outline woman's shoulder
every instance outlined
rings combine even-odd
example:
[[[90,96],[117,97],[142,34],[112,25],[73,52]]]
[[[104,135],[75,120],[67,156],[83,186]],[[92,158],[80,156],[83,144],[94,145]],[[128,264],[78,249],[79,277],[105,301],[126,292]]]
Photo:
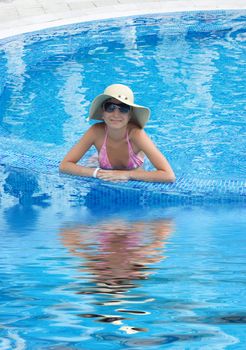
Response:
[[[93,131],[92,132],[97,134],[100,133],[104,132],[105,128],[105,123],[103,122],[98,122],[100,123],[93,124],[90,128],[89,130]]]
[[[136,139],[134,138],[141,136],[144,132],[145,134],[144,130],[135,124],[131,123],[129,123],[128,126],[128,134],[130,139]]]

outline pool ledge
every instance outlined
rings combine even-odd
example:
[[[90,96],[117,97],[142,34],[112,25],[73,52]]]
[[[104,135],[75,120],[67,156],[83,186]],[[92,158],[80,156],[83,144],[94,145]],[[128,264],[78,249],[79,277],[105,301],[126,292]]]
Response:
[[[154,0],[150,1],[146,0],[93,0],[85,0],[81,1],[67,0],[60,0],[51,4],[44,0],[28,0],[20,4],[19,0],[6,1],[2,0],[0,3],[0,39],[2,39],[16,35],[64,25],[95,20],[115,18],[127,16],[141,15],[159,13],[195,11],[222,10],[246,10],[246,0],[236,0],[232,2],[231,0],[191,0],[187,1],[181,0]]]

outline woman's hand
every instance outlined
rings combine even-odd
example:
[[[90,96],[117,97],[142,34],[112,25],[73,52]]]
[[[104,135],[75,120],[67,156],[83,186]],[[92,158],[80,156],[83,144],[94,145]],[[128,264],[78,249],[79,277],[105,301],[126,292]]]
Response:
[[[100,169],[97,173],[97,178],[98,178],[105,181],[120,182],[124,182],[129,180],[130,178],[129,172],[124,170],[106,170]]]

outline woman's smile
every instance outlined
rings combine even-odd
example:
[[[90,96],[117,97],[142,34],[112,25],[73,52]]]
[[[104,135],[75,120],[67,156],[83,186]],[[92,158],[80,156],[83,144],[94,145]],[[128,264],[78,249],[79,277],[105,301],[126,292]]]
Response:
[[[109,120],[112,122],[121,122],[124,120],[120,118],[110,118]]]
[[[118,125],[127,125],[127,124],[129,120],[129,116],[127,113],[126,115],[121,113],[117,110],[116,110],[112,113],[108,113],[104,112],[104,121],[108,124],[117,126]]]

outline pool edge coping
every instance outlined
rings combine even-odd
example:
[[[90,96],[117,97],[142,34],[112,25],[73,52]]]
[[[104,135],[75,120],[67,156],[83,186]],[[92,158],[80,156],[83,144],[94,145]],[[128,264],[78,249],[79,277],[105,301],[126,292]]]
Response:
[[[50,15],[44,16],[33,17],[30,19],[26,18],[16,21],[9,22],[12,28],[1,30],[0,35],[0,40],[1,40],[13,37],[17,35],[39,31],[52,28],[80,23],[91,22],[101,20],[107,20],[127,17],[159,14],[166,13],[175,13],[205,11],[235,11],[246,10],[246,2],[243,0],[238,0],[234,5],[229,3],[226,1],[212,2],[208,0],[203,0],[197,4],[192,1],[188,5],[187,1],[180,2],[168,1],[165,3],[159,3],[153,2],[143,3],[143,6],[137,6],[137,3],[133,4],[135,8],[129,9],[120,5],[114,6],[114,9],[109,14],[106,6],[100,8],[100,13],[95,11],[95,9],[84,14],[79,16],[73,16],[64,18],[65,14],[57,15],[63,18],[44,20]],[[35,19],[42,22],[33,24]],[[23,23],[19,26],[15,27],[15,24],[20,23],[20,21]],[[119,13],[120,8],[125,10],[123,12]]]

